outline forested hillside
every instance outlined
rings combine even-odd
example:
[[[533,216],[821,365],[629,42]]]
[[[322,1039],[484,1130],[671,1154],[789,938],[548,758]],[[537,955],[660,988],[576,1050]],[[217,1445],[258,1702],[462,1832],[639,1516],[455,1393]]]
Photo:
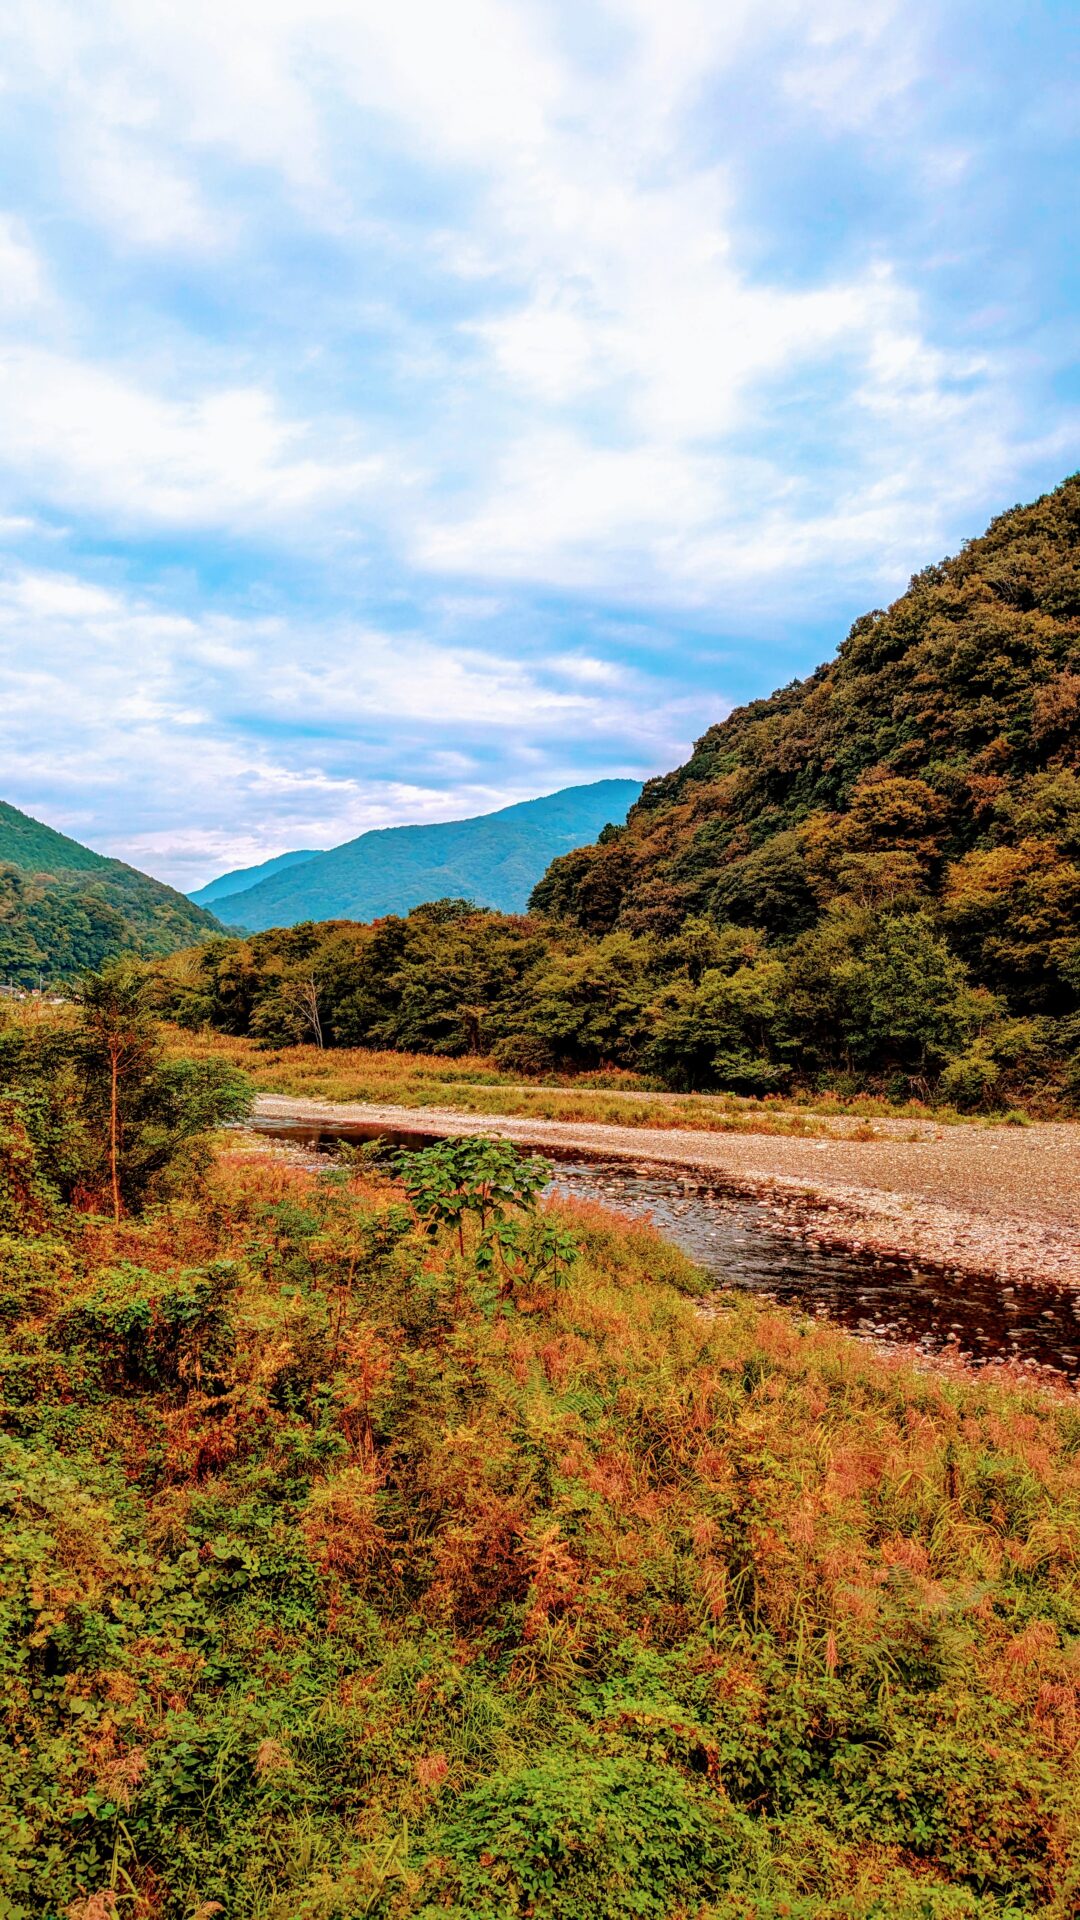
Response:
[[[156,959],[221,930],[218,921],[176,891],[117,860],[107,858],[57,832],[6,803],[0,802],[0,982],[27,987],[68,980],[124,951]]]
[[[10,865],[31,873],[71,873],[89,870],[102,871],[112,864],[109,859],[0,800],[0,864]]]
[[[707,731],[684,767],[647,785],[624,830],[556,861],[533,894],[534,906],[601,935],[615,927],[670,935],[697,913],[718,924],[750,925],[784,941],[817,924],[838,899],[882,913],[930,906],[976,975],[1029,1009],[1061,1010],[1075,995],[1080,904],[1080,477],[1030,506],[1004,514],[955,558],[926,568],[890,608],[858,619],[834,662]]]
[[[312,994],[324,1042],[458,1051],[486,1047],[520,1068],[632,1066],[671,1086],[764,1092],[804,1088],[946,1099],[967,1109],[1019,1100],[1051,1111],[1080,1097],[1080,482],[1076,477],[1033,505],[1005,514],[955,558],[925,569],[890,609],[860,618],[833,663],[708,731],[685,766],[647,786],[624,826],[555,861],[533,893],[529,919],[478,914],[451,902],[368,928],[310,927],[212,951],[171,990],[180,1016],[271,1037],[312,1038]]]

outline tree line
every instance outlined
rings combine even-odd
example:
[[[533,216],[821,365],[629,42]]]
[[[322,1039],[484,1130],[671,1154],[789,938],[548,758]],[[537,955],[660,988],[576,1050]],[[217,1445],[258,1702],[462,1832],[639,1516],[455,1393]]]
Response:
[[[977,982],[930,913],[917,906],[890,912],[847,897],[782,947],[760,930],[692,917],[672,936],[615,930],[600,937],[536,916],[507,916],[447,900],[371,924],[315,923],[240,939],[220,939],[161,965],[160,1005],[182,1027],[208,1026],[267,1044],[383,1048],[456,1055],[491,1053],[501,1068],[527,1075],[616,1067],[632,1069],[671,1089],[777,1093],[805,1088],[852,1094],[869,1088],[896,1098],[941,1098],[967,1109],[1017,1101],[1069,1102],[1080,1096],[1077,1021],[1012,1010],[1004,996]]]

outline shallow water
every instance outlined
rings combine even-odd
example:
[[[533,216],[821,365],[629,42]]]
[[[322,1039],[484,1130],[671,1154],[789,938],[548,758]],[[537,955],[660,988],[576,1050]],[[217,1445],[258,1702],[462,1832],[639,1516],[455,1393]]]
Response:
[[[770,1206],[698,1173],[641,1166],[622,1160],[563,1156],[543,1150],[554,1171],[552,1192],[594,1199],[634,1217],[650,1217],[660,1232],[696,1259],[722,1286],[741,1287],[841,1325],[862,1338],[962,1356],[977,1365],[1019,1362],[1033,1372],[1080,1378],[1080,1293],[1035,1285],[1016,1285],[814,1244],[784,1228]],[[257,1121],[256,1130],[329,1154],[342,1141],[384,1140],[387,1145],[414,1149],[431,1143],[436,1136],[360,1122],[327,1127]]]

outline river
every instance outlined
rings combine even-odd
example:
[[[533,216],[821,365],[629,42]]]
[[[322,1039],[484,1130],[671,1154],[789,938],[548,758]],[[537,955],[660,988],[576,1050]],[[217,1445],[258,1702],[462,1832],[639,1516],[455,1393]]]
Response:
[[[954,1356],[974,1365],[1017,1363],[1038,1376],[1075,1381],[1080,1375],[1080,1293],[1038,1284],[1008,1284],[993,1276],[962,1275],[819,1244],[786,1227],[766,1202],[693,1172],[610,1159],[563,1156],[544,1150],[553,1170],[551,1192],[597,1200],[635,1218],[650,1218],[660,1232],[691,1255],[722,1287],[737,1287],[843,1326],[860,1338]],[[261,1119],[254,1123],[258,1132],[295,1143],[314,1153],[332,1153],[339,1143],[385,1140],[388,1145],[415,1149],[430,1144],[436,1136],[358,1122],[317,1125]]]

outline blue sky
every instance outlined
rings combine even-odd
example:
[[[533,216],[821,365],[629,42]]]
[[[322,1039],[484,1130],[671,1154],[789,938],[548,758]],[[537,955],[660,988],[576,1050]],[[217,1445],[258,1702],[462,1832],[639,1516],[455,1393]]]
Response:
[[[393,0],[9,0],[0,25],[0,712],[4,798],[183,887],[293,846],[333,844],[371,826],[479,812],[580,780],[667,770],[730,705],[807,671],[835,648],[856,613],[892,598],[916,569],[1078,466],[1077,23],[1074,5],[869,0]]]

